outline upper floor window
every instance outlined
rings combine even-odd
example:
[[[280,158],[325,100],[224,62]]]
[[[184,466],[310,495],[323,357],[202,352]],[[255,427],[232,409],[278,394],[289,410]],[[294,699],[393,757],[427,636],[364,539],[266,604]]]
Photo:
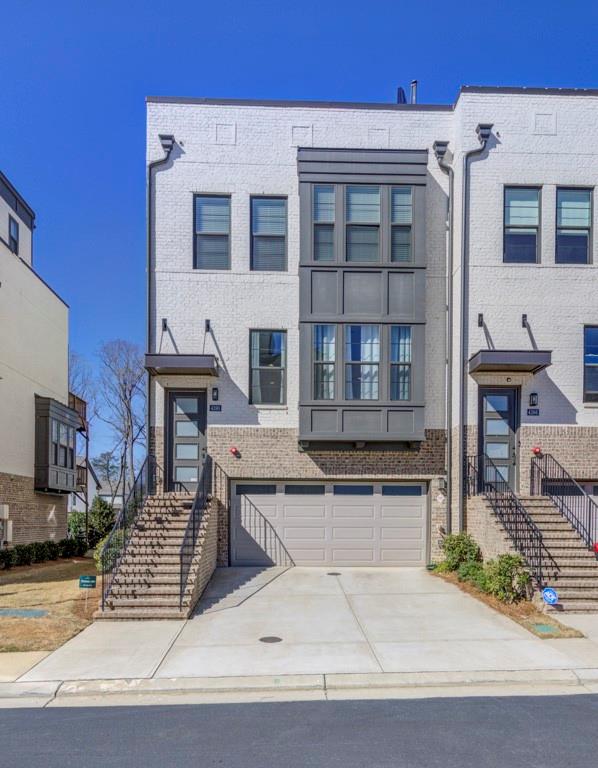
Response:
[[[251,202],[251,269],[257,271],[286,271],[287,267],[286,246],[287,218],[287,203],[286,198],[274,197],[252,197]]]
[[[412,330],[410,326],[391,326],[391,335],[390,374],[390,400],[411,400],[412,376],[411,372],[412,356]]]
[[[584,264],[589,263],[591,223],[591,189],[574,189],[558,188],[557,193],[557,216],[556,249],[555,262],[565,264]]]
[[[230,268],[230,198],[225,196],[219,196],[197,195],[195,199],[195,238],[194,269],[225,270]]]
[[[508,187],[505,189],[504,206],[504,239],[503,262],[508,263],[536,263],[538,259],[538,251],[540,207],[540,190],[536,188]]]
[[[336,339],[336,325],[314,325],[313,332],[314,400],[330,400],[335,398],[335,377]]]
[[[274,330],[255,330],[250,332],[250,402],[254,404],[270,404],[281,405],[286,402],[286,382],[285,378],[286,366],[286,331]]]
[[[52,461],[54,465],[68,469],[74,469],[75,439],[75,432],[74,428],[68,426],[55,419],[51,419],[52,451]]]
[[[410,263],[412,259],[412,187],[400,187],[392,189],[391,208],[391,262]]]
[[[584,402],[598,402],[598,326],[586,326],[584,330]]]
[[[346,261],[351,262],[378,262],[380,258],[380,187],[364,186],[347,186],[346,191]]]
[[[313,187],[313,255],[314,261],[334,261],[334,233],[335,211],[335,187],[318,185]]]
[[[377,400],[379,396],[380,335],[380,327],[376,325],[347,325],[345,329],[345,399],[350,400]]]
[[[17,221],[9,215],[9,248],[13,253],[18,255],[19,251],[19,225]]]

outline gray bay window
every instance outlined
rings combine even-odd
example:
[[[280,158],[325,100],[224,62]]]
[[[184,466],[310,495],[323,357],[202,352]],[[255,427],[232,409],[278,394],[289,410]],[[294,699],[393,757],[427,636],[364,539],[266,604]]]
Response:
[[[281,405],[286,402],[286,331],[274,330],[251,330],[250,335],[250,402],[254,404],[268,404]]]
[[[578,189],[558,188],[557,193],[557,221],[555,262],[563,264],[586,264],[590,260],[591,222],[592,194],[590,189]]]
[[[345,399],[350,400],[377,400],[379,396],[380,333],[380,327],[376,325],[347,325],[345,329]]]
[[[360,185],[346,187],[346,261],[351,262],[378,262],[380,258],[380,188],[376,187]]]
[[[503,261],[507,263],[534,263],[538,262],[539,244],[540,198],[540,188],[506,187],[504,197],[504,228]]]
[[[287,198],[275,197],[251,197],[251,269],[255,271],[287,271],[287,247],[286,243],[287,225]]]
[[[226,196],[202,195],[195,195],[195,228],[194,269],[223,270],[230,269],[230,198]]]

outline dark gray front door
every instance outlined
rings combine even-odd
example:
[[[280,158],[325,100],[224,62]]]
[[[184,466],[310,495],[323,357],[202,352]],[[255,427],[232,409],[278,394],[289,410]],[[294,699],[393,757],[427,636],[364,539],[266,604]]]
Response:
[[[168,390],[167,412],[168,424],[166,438],[167,474],[169,490],[195,493],[206,455],[206,392],[197,390]]]
[[[488,457],[496,469],[490,465],[485,467],[485,481],[503,480],[507,481],[512,489],[516,490],[517,474],[517,461],[516,434],[518,426],[517,412],[518,394],[515,388],[504,388],[480,388],[480,417],[479,421],[481,453]]]

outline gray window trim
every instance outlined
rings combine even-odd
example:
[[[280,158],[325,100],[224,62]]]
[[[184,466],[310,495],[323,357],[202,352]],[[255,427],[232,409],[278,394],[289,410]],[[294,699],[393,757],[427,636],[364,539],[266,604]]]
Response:
[[[342,400],[349,404],[375,404],[385,399],[384,386],[384,376],[383,376],[385,357],[384,351],[385,337],[384,327],[381,323],[362,321],[364,322],[347,322],[342,325]],[[353,361],[347,360],[346,350],[347,336],[347,330],[351,327],[364,327],[367,326],[373,326],[378,328],[378,347],[379,355],[377,361]],[[347,398],[347,367],[352,365],[367,366],[376,366],[378,372],[377,391],[377,397],[373,398]]]
[[[574,186],[556,186],[555,203],[555,249],[554,256],[555,264],[559,264],[565,266],[581,266],[588,265],[593,263],[593,229],[594,201],[594,187]],[[590,227],[558,227],[558,194],[560,190],[583,191],[588,191],[590,194]],[[588,232],[588,244],[587,261],[583,263],[572,264],[565,262],[560,262],[557,260],[558,254],[558,234],[560,229],[577,229]]]
[[[249,214],[250,220],[249,224],[250,238],[250,271],[269,272],[275,273],[288,271],[288,196],[284,195],[268,194],[250,194]],[[253,201],[257,199],[268,199],[283,200],[285,204],[285,223],[284,246],[284,268],[279,270],[256,270],[253,263],[254,257],[254,244],[253,221]],[[280,237],[277,235],[271,237]]]
[[[540,263],[541,245],[542,217],[542,185],[505,184],[503,187],[503,232],[502,259],[503,263],[512,266],[527,266]],[[518,262],[508,261],[505,259],[506,253],[506,192],[510,189],[532,189],[538,191],[538,223],[536,227],[526,226],[520,228],[525,229],[536,228],[536,258],[534,262]],[[509,229],[517,229],[517,226],[510,226]]]
[[[287,329],[275,328],[249,328],[249,350],[248,367],[249,375],[248,398],[249,404],[268,407],[277,406],[282,406],[287,404],[288,342],[288,336]],[[282,370],[283,394],[282,402],[278,403],[272,403],[254,402],[252,395],[252,376],[253,370],[260,370],[260,368],[254,369],[252,365],[252,334],[262,332],[271,332],[283,333],[285,337],[285,348],[284,365],[278,370]]]
[[[394,323],[389,326],[388,335],[388,391],[389,399],[394,403],[407,403],[412,400],[413,392],[414,348],[414,335],[413,326],[408,323]],[[409,328],[410,332],[410,362],[393,362],[392,357],[392,329],[395,327],[402,327]],[[392,372],[395,367],[408,367],[409,371],[409,387],[408,385],[409,394],[409,398],[392,398]]]
[[[586,331],[589,329],[598,329],[598,325],[592,324],[584,324],[583,329],[583,350],[582,354],[583,370],[582,378],[583,384],[583,403],[591,403],[598,402],[598,393],[592,392],[588,392],[586,386],[586,371],[588,367],[596,367],[590,365],[590,366],[585,363],[586,337]]]
[[[216,272],[227,271],[231,269],[231,238],[232,198],[230,194],[203,192],[193,194],[193,269],[206,272],[212,271]],[[197,233],[197,207],[196,202],[198,198],[217,198],[228,199],[229,203],[229,230],[227,234],[228,239],[227,256],[227,266],[219,269],[202,267],[197,265],[197,234],[216,235],[222,235],[222,233]]]
[[[19,255],[20,236],[20,232],[19,223],[16,219],[9,214],[8,241],[9,250],[16,255]],[[13,224],[15,225],[17,234],[16,238],[12,237],[11,232],[11,227]],[[15,240],[15,244],[13,248],[13,239]]]

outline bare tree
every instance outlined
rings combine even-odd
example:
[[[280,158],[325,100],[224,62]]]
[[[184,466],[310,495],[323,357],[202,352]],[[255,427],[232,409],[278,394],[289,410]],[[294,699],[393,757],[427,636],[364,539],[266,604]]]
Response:
[[[122,478],[123,465],[115,455],[115,451],[105,451],[92,459],[91,462],[102,484],[109,490],[111,498],[111,506],[114,506],[115,499],[117,495]]]
[[[69,391],[86,401],[87,405],[87,417],[88,421],[92,421],[96,410],[96,386],[93,371],[91,365],[83,355],[71,350],[69,353]]]
[[[100,387],[98,416],[111,428],[116,439],[115,451],[119,451],[126,469],[124,485],[130,487],[134,484],[136,449],[142,445],[145,437],[144,417],[145,401],[145,390],[143,385],[145,374],[143,355],[140,346],[125,340],[114,340],[103,344],[99,352],[100,369],[99,376]]]

